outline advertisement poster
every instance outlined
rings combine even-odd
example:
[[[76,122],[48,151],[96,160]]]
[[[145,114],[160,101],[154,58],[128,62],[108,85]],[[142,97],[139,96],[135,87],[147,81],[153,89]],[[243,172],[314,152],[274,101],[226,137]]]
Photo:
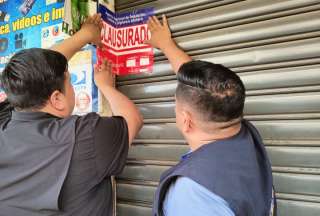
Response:
[[[74,87],[75,95],[75,105],[74,114],[84,114],[90,112],[94,110],[98,112],[99,107],[98,100],[98,92],[96,87],[95,87],[93,79],[92,56],[94,52],[93,50],[84,50],[79,52],[69,61],[68,65],[69,73],[70,71],[71,82]]]
[[[14,53],[26,48],[41,47],[41,32],[42,28],[54,25],[60,23],[64,14],[63,1],[59,0],[2,0],[0,3],[0,9],[1,13],[0,18],[0,66],[3,67]],[[55,34],[56,29],[49,29],[51,30],[50,34]]]
[[[1,71],[12,56],[15,53],[23,49],[36,47],[41,48],[49,48],[53,45],[60,42],[70,36],[64,32],[65,28],[63,24],[63,19],[65,15],[64,4],[64,0],[0,0],[0,65]],[[93,74],[93,64],[96,60],[95,48],[89,45],[84,47],[82,52],[73,59],[72,62],[77,62],[75,67],[70,67],[70,71],[73,75],[73,83],[75,92],[78,96],[74,113],[77,114],[84,114],[88,112],[99,112],[99,107],[98,92],[92,78]],[[4,100],[5,96],[4,92],[0,88],[0,100]]]
[[[152,8],[139,9],[132,12],[116,13],[109,10],[105,6],[100,4],[99,7],[99,11],[102,15],[103,20],[102,41],[104,47],[97,50],[98,60],[98,64],[101,63],[101,59],[105,58],[111,60],[113,64],[113,73],[120,75],[124,75],[149,72],[152,72],[153,66],[153,50],[151,46],[144,44],[144,41],[149,39],[150,35],[147,25],[148,18],[154,14],[154,12]]]

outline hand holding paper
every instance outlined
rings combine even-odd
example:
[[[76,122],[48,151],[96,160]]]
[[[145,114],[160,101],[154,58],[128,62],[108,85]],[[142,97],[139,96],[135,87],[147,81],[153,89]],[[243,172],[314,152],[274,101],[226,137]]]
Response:
[[[187,54],[175,44],[174,40],[171,38],[171,34],[166,17],[163,14],[162,18],[163,20],[161,25],[161,22],[154,16],[149,18],[148,23],[148,27],[151,33],[151,39],[150,39],[144,43],[146,43],[151,45],[156,48],[158,48],[163,52],[170,62],[175,73],[177,73],[181,65],[192,60],[190,56]]]
[[[148,40],[144,42],[148,44],[156,48],[162,49],[166,47],[167,46],[173,46],[171,45],[175,43],[171,37],[171,33],[168,24],[168,22],[165,15],[162,15],[162,25],[161,22],[154,16],[150,17],[147,24],[148,24],[148,29],[149,29],[151,33],[151,38]]]
[[[57,44],[50,49],[55,50],[63,54],[68,60],[77,52],[84,46],[88,43],[93,43],[99,46],[101,43],[101,33],[102,23],[101,16],[100,14],[96,14],[92,16],[89,16],[83,24],[81,29],[72,36],[59,44]]]
[[[114,87],[114,76],[112,72],[112,63],[109,61],[104,59],[101,65],[96,65],[95,68],[94,73],[94,77],[95,83],[98,87],[100,89],[105,85],[112,87]]]
[[[81,33],[85,35],[89,38],[89,42],[99,46],[101,45],[101,35],[102,23],[101,14],[96,14],[92,16],[89,16],[82,25],[80,31],[84,33]]]

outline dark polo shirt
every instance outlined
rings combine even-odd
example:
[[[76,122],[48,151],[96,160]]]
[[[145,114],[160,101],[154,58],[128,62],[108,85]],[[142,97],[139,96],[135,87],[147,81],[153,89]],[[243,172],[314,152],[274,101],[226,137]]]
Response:
[[[125,164],[128,152],[128,131],[126,121],[121,117],[101,117],[95,113],[91,113],[84,116],[72,116],[62,119],[46,113],[36,112],[12,112],[12,116],[9,115],[10,109],[6,106],[0,105],[0,212],[0,216],[41,216],[46,215],[107,216],[112,214],[112,190],[110,176],[120,174]]]

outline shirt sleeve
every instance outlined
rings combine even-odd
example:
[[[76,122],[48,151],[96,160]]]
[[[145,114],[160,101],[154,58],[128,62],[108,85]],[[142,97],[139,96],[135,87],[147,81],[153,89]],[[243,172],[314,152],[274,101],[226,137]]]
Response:
[[[90,113],[82,119],[78,125],[78,128],[82,128],[83,133],[88,135],[77,135],[84,137],[91,137],[91,139],[87,139],[89,143],[93,145],[95,161],[96,161],[96,168],[99,180],[100,179],[113,175],[118,175],[123,169],[126,163],[128,152],[129,145],[128,134],[128,129],[126,121],[123,117],[101,117],[97,114],[93,113]],[[88,129],[87,131],[83,131],[84,127]]]
[[[187,216],[195,216],[193,215],[202,216],[234,216],[233,212],[230,208],[228,204],[224,199],[208,190],[204,187],[190,179],[186,177],[180,177],[173,183],[172,183],[166,195],[163,205],[163,212],[165,216],[176,216],[180,215]]]

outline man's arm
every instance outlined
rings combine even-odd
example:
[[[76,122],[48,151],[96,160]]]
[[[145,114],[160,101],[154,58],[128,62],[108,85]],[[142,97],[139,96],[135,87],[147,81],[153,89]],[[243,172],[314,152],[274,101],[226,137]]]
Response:
[[[171,34],[166,17],[163,14],[162,19],[162,25],[161,22],[154,16],[149,18],[148,23],[148,27],[151,33],[151,39],[145,42],[149,44],[154,47],[159,49],[163,52],[170,62],[175,73],[177,73],[181,65],[192,60],[192,58],[181,49],[177,46],[173,39],[172,40]]]
[[[82,25],[81,29],[77,32],[71,37],[58,44],[53,46],[51,49],[59,52],[63,54],[67,59],[68,60],[85,45],[88,43],[92,43],[97,45],[99,46],[101,42],[101,32],[102,24],[101,15],[99,14],[95,14],[95,15],[88,17],[84,23]]]
[[[114,78],[111,72],[112,71],[112,67],[111,63],[110,63],[105,60],[104,59],[101,65],[95,67],[94,78],[95,82],[97,86],[104,96],[109,102],[112,112],[116,116],[122,116],[126,121],[128,126],[129,136],[129,144],[130,146],[135,137],[141,128],[143,124],[143,118],[138,109],[132,101],[120,92],[114,88]]]

